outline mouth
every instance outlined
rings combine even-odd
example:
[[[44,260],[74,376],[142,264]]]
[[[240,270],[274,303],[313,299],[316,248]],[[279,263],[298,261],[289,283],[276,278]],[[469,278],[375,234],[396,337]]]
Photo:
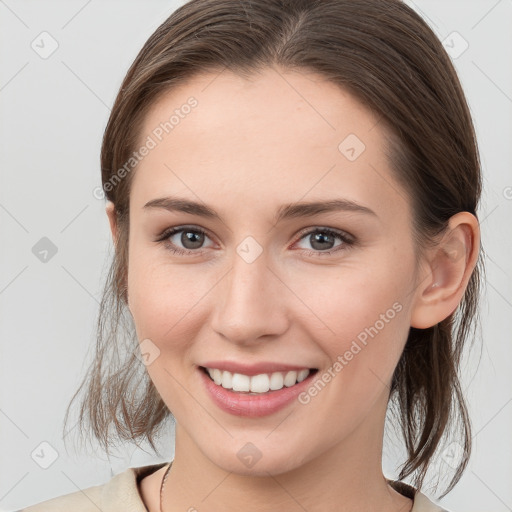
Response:
[[[318,372],[318,368],[306,368],[299,370],[265,373],[250,376],[239,373],[234,373],[224,370],[199,366],[199,369],[216,385],[234,393],[250,395],[268,395],[286,388],[291,388],[311,376]]]

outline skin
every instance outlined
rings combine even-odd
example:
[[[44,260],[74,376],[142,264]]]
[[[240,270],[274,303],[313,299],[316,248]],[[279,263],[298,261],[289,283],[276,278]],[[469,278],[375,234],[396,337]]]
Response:
[[[465,211],[454,216],[440,245],[425,252],[418,263],[414,256],[411,201],[396,180],[384,154],[385,132],[375,116],[344,90],[313,73],[267,68],[247,79],[229,72],[201,74],[160,98],[146,117],[140,143],[192,95],[199,103],[138,165],[131,185],[128,284],[128,304],[134,319],[139,340],[151,339],[161,354],[146,368],[160,395],[176,419],[175,459],[165,485],[164,510],[171,512],[191,509],[213,512],[277,510],[289,511],[409,511],[413,502],[390,488],[381,472],[382,440],[390,381],[411,327],[426,328],[446,318],[458,306],[476,261],[479,236],[477,219]],[[243,419],[220,410],[204,391],[196,366],[208,360],[273,361],[318,368],[318,379],[350,347],[353,340],[397,303],[402,308],[307,405],[296,402],[269,416]],[[273,223],[273,217],[281,204],[345,198],[371,209],[376,215],[342,211]],[[219,213],[223,221],[159,209],[143,208],[148,200],[173,195],[205,203]],[[208,232],[200,248],[181,240],[181,232],[169,238],[177,247],[196,252],[188,255],[173,254],[157,237],[168,227],[200,227]],[[348,232],[357,242],[349,247],[336,237],[326,249],[342,249],[325,256],[308,232],[318,226]],[[151,512],[159,512],[159,490],[165,468],[146,477],[140,484],[141,497]],[[350,162],[337,146],[350,134],[356,134],[366,147],[357,159]],[[257,241],[263,252],[250,264],[237,254],[237,247],[249,235]],[[249,441],[257,447],[262,457],[251,469],[243,465],[236,453]],[[112,204],[106,206],[114,240],[117,228]]]

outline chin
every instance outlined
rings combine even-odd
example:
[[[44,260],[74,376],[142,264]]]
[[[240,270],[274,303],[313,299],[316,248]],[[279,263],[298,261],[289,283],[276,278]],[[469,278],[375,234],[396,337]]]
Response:
[[[254,444],[248,442],[243,444],[241,449],[232,451],[233,444],[222,453],[216,453],[209,457],[212,463],[222,469],[228,472],[243,476],[260,477],[267,477],[270,475],[277,475],[295,470],[305,463],[303,456],[303,450],[290,449],[288,450],[282,448],[279,452],[272,450],[270,454],[258,449]],[[290,455],[292,453],[300,453],[301,457],[297,458]]]

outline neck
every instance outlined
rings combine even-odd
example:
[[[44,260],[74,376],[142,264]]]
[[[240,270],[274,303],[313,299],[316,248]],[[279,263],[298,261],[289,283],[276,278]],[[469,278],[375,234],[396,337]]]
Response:
[[[170,512],[202,510],[210,512],[237,512],[242,509],[246,512],[258,512],[271,510],[321,512],[331,511],[345,512],[378,510],[382,512],[400,511],[406,512],[411,509],[412,501],[396,492],[388,484],[381,469],[382,440],[385,412],[384,408],[380,424],[371,423],[360,425],[339,444],[288,471],[277,474],[265,471],[263,475],[244,475],[223,469],[206,457],[184,428],[176,422],[176,448],[173,463],[166,479],[162,507],[163,512]]]

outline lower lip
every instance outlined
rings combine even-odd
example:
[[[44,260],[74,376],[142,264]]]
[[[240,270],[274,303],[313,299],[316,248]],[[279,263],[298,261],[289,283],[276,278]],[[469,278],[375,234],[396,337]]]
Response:
[[[296,397],[310,385],[313,378],[318,372],[310,372],[307,378],[291,387],[284,387],[279,390],[256,395],[234,392],[214,383],[205,372],[202,368],[198,368],[207,391],[214,403],[218,405],[224,411],[237,416],[254,417],[260,417],[272,414],[282,409],[292,402]]]

